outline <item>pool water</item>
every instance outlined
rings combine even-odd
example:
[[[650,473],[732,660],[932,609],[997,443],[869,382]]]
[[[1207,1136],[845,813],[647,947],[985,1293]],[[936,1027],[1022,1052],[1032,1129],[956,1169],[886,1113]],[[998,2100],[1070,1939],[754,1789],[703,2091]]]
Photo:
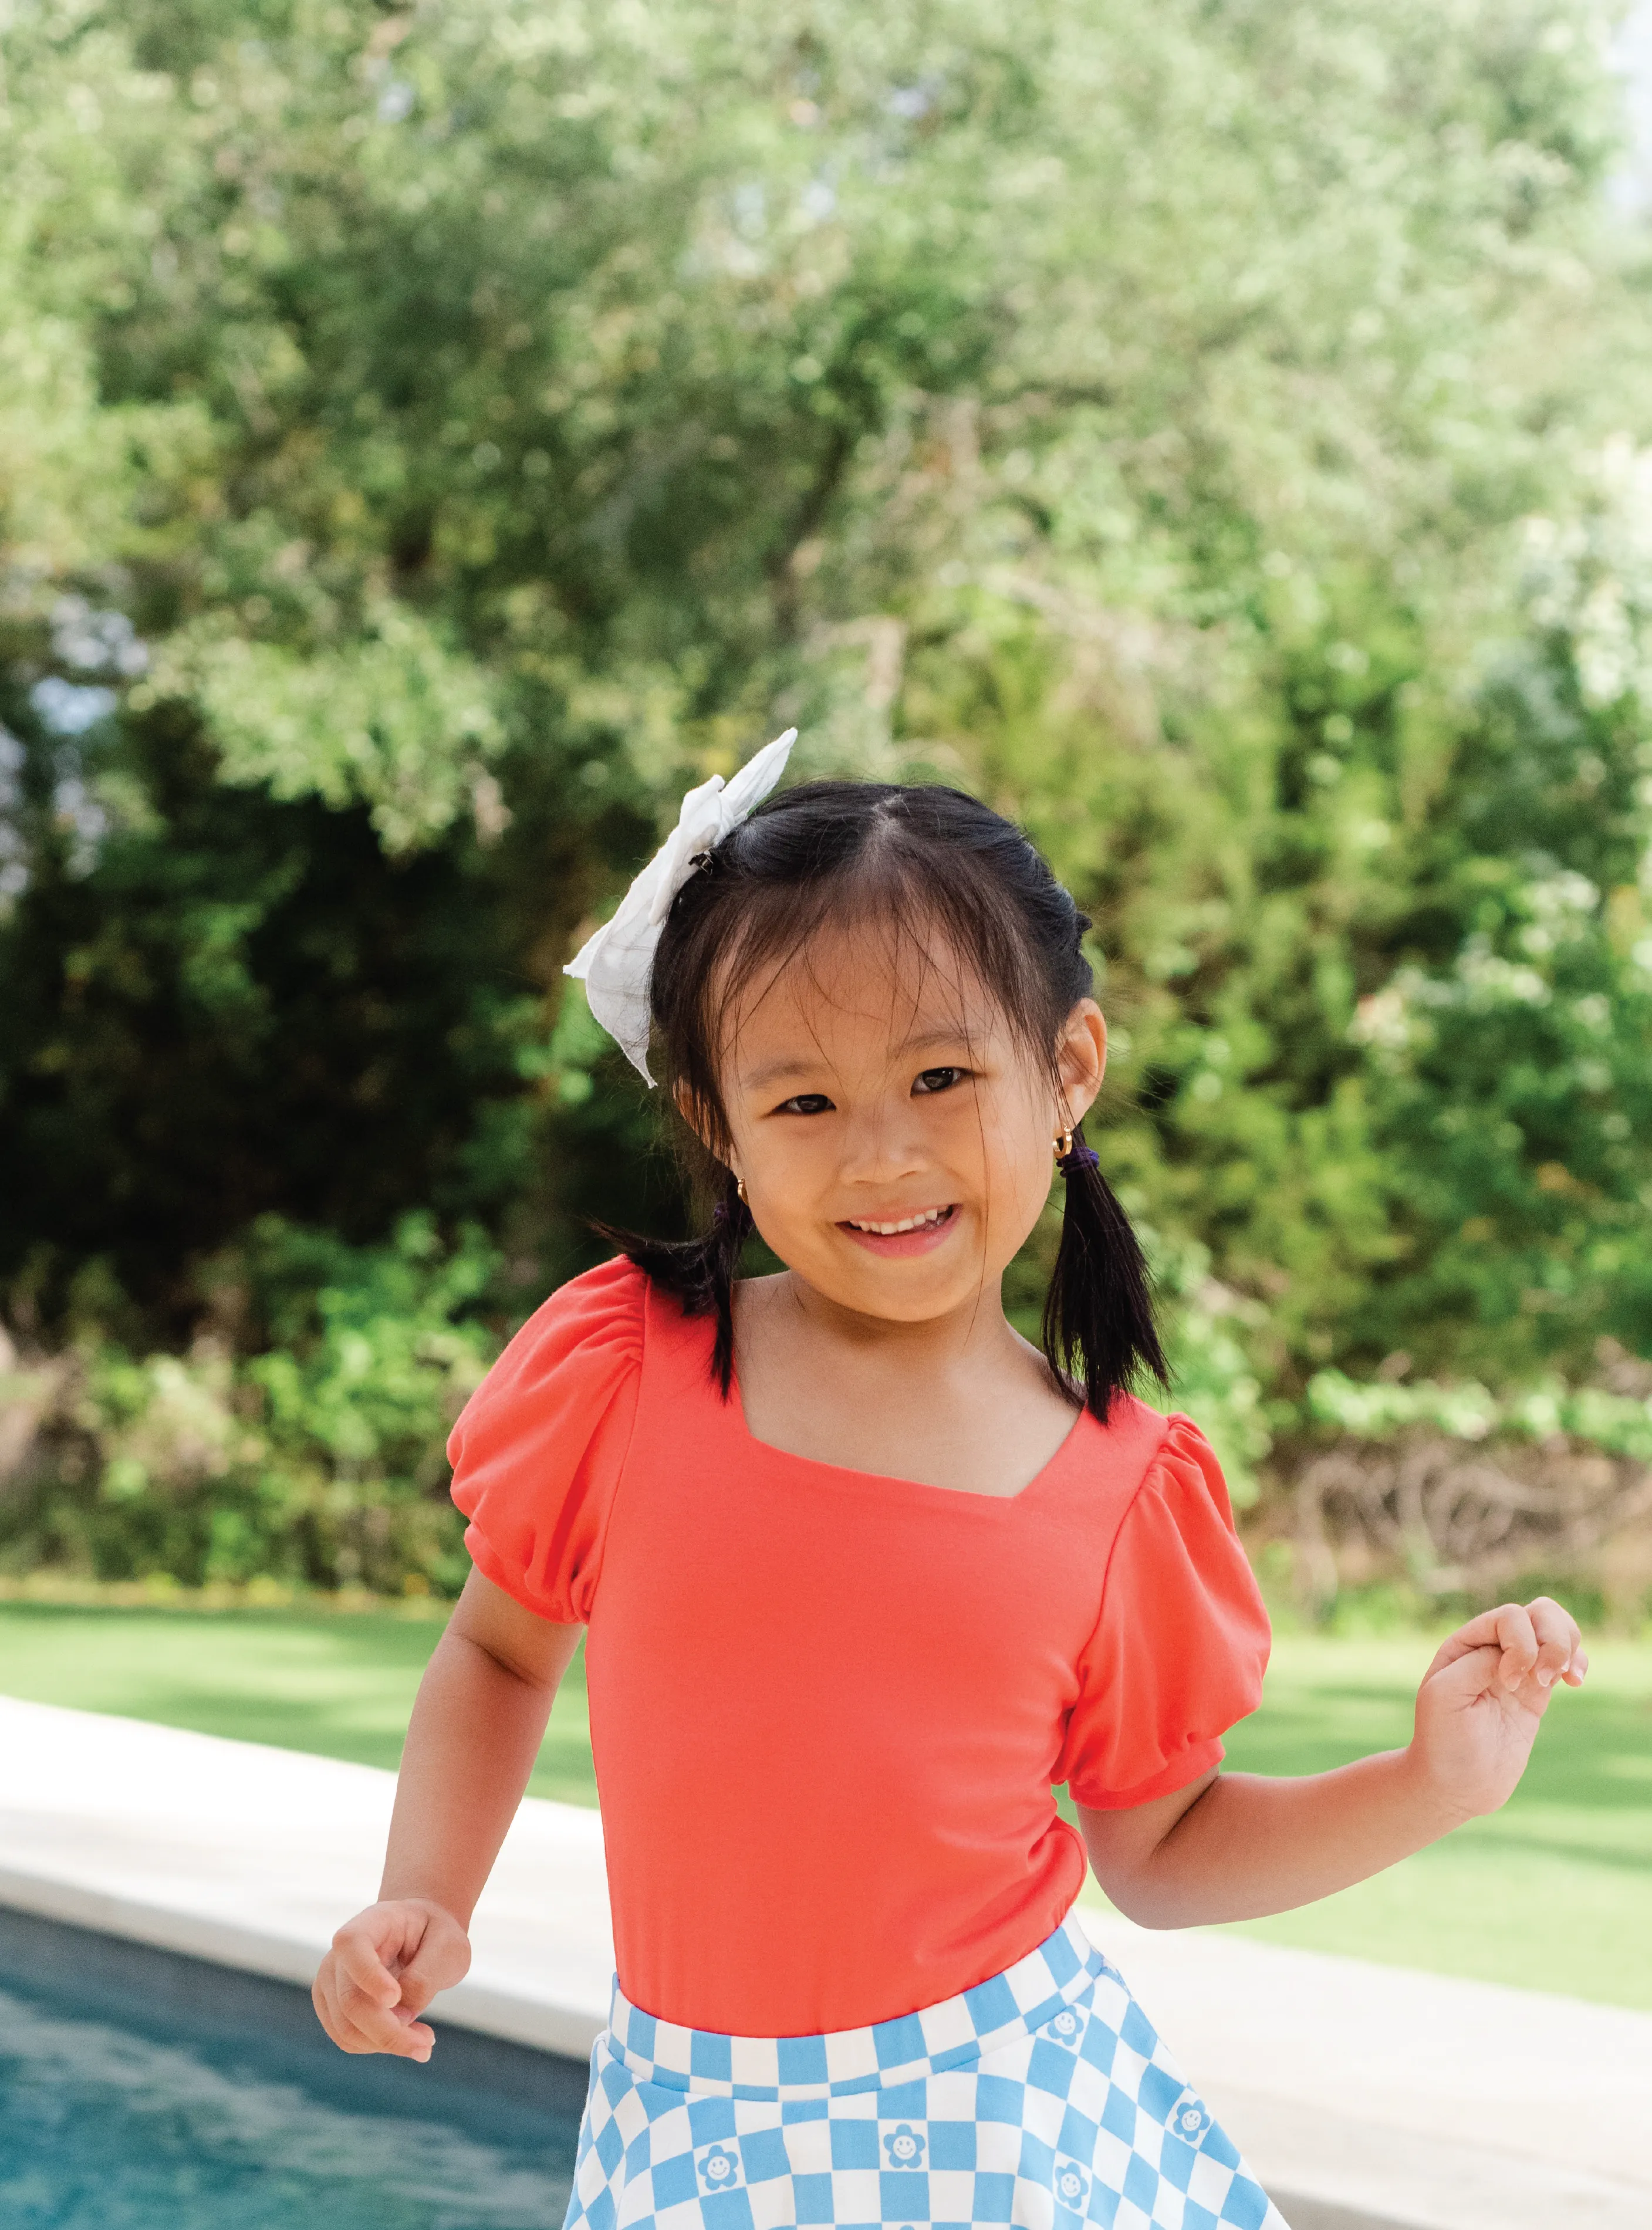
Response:
[[[519,2049],[446,2033],[429,2069],[350,2059],[304,2032],[286,1986],[227,1976],[190,1960],[167,1963],[193,1972],[184,1990],[121,1971],[100,1981],[95,1950],[110,1939],[84,1937],[72,1960],[20,1956],[0,1927],[0,2223],[7,2230],[559,2230],[567,2201],[584,2072]],[[469,2081],[443,2080],[437,2066],[446,2045],[463,2077],[469,2054]],[[131,1963],[117,1950],[103,1963],[118,1971]]]

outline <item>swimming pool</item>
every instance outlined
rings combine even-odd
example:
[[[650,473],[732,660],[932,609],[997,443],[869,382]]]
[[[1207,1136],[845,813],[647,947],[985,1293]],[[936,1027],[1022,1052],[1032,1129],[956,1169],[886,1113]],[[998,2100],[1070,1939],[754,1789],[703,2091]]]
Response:
[[[6,2230],[558,2230],[565,2207],[586,2072],[582,2066],[438,2025],[438,2050],[429,2067],[339,2054],[321,2035],[301,1990],[13,1912],[0,1912],[0,2222]]]

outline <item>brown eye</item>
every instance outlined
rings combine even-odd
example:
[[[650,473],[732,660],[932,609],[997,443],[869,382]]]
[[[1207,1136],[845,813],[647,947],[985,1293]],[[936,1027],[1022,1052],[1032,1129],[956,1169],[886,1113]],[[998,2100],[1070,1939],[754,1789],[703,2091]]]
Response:
[[[833,1104],[826,1095],[818,1093],[797,1094],[782,1104],[776,1112],[812,1115],[829,1111]]]
[[[961,1067],[941,1067],[923,1071],[916,1080],[913,1088],[914,1093],[935,1093],[951,1089],[969,1073]]]

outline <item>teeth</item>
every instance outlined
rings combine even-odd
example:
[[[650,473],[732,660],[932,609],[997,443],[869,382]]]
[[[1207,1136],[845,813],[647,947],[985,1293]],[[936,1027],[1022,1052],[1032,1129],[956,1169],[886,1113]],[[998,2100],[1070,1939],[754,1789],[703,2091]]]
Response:
[[[950,1211],[948,1208],[942,1207],[897,1222],[876,1222],[850,1219],[852,1227],[877,1235],[894,1235],[932,1226],[944,1218]]]

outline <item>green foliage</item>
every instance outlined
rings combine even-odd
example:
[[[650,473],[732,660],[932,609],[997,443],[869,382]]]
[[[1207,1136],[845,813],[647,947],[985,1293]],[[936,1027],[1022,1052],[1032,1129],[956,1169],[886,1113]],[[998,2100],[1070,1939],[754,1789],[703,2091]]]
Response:
[[[1165,1266],[1186,1402],[1213,1420],[1242,1486],[1318,1373],[1366,1377],[1399,1350],[1430,1380],[1584,1380],[1600,1334],[1652,1352],[1652,1286],[1636,1235],[1652,1195],[1648,322],[1643,238],[1603,191],[1622,128],[1595,0],[1081,0],[933,4],[471,0],[387,13],[367,0],[7,1],[0,10],[0,1163],[29,1175],[0,1199],[7,1312],[35,1343],[182,1355],[212,1315],[216,1266],[272,1215],[375,1260],[410,1210],[485,1229],[500,1260],[472,1317],[494,1341],[548,1284],[591,1259],[589,1216],[668,1228],[684,1214],[645,1102],[561,986],[560,963],[653,842],[681,790],[796,719],[799,768],[961,781],[1020,816],[1094,916],[1116,1060],[1099,1143]],[[223,1366],[274,1431],[282,1336],[250,1308]],[[347,1478],[345,1443],[315,1440],[316,1477]],[[1041,1235],[1015,1298],[1033,1306]]]
[[[1235,1504],[1242,1508],[1255,1501],[1260,1491],[1259,1467],[1272,1447],[1273,1434],[1262,1399],[1262,1389],[1243,1342],[1245,1305],[1210,1275],[1209,1252],[1194,1241],[1172,1249],[1144,1230],[1156,1292],[1167,1323],[1166,1354],[1172,1370],[1174,1406],[1195,1417],[1216,1451]]]
[[[220,1322],[255,1311],[261,1326],[248,1359],[208,1332],[186,1354],[133,1357],[106,1341],[86,1342],[53,1366],[13,1374],[6,1392],[37,1428],[36,1455],[0,1507],[0,1555],[12,1571],[55,1563],[108,1581],[166,1572],[192,1585],[266,1576],[307,1585],[455,1592],[466,1569],[457,1516],[445,1503],[442,1445],[458,1410],[492,1358],[494,1342],[470,1314],[496,1272],[496,1256],[479,1231],[467,1231],[451,1253],[441,1247],[428,1216],[407,1215],[387,1247],[352,1250],[333,1237],[261,1218],[242,1253],[213,1266]]]
[[[1399,1383],[1352,1382],[1339,1371],[1325,1371],[1310,1380],[1303,1408],[1307,1421],[1363,1440],[1385,1440],[1418,1425],[1455,1439],[1476,1442],[1499,1433],[1543,1443],[1560,1434],[1587,1446],[1642,1461],[1652,1461],[1652,1402],[1591,1387],[1570,1389],[1558,1382],[1525,1389],[1500,1398],[1475,1382]]]
[[[222,780],[266,788],[274,797],[316,796],[333,809],[363,801],[386,851],[400,853],[446,829],[486,776],[476,761],[497,744],[499,727],[474,664],[445,653],[429,628],[400,605],[388,602],[365,615],[365,634],[345,650],[298,657],[284,648],[212,629],[182,629],[168,646],[172,688],[194,700],[219,747]]]

